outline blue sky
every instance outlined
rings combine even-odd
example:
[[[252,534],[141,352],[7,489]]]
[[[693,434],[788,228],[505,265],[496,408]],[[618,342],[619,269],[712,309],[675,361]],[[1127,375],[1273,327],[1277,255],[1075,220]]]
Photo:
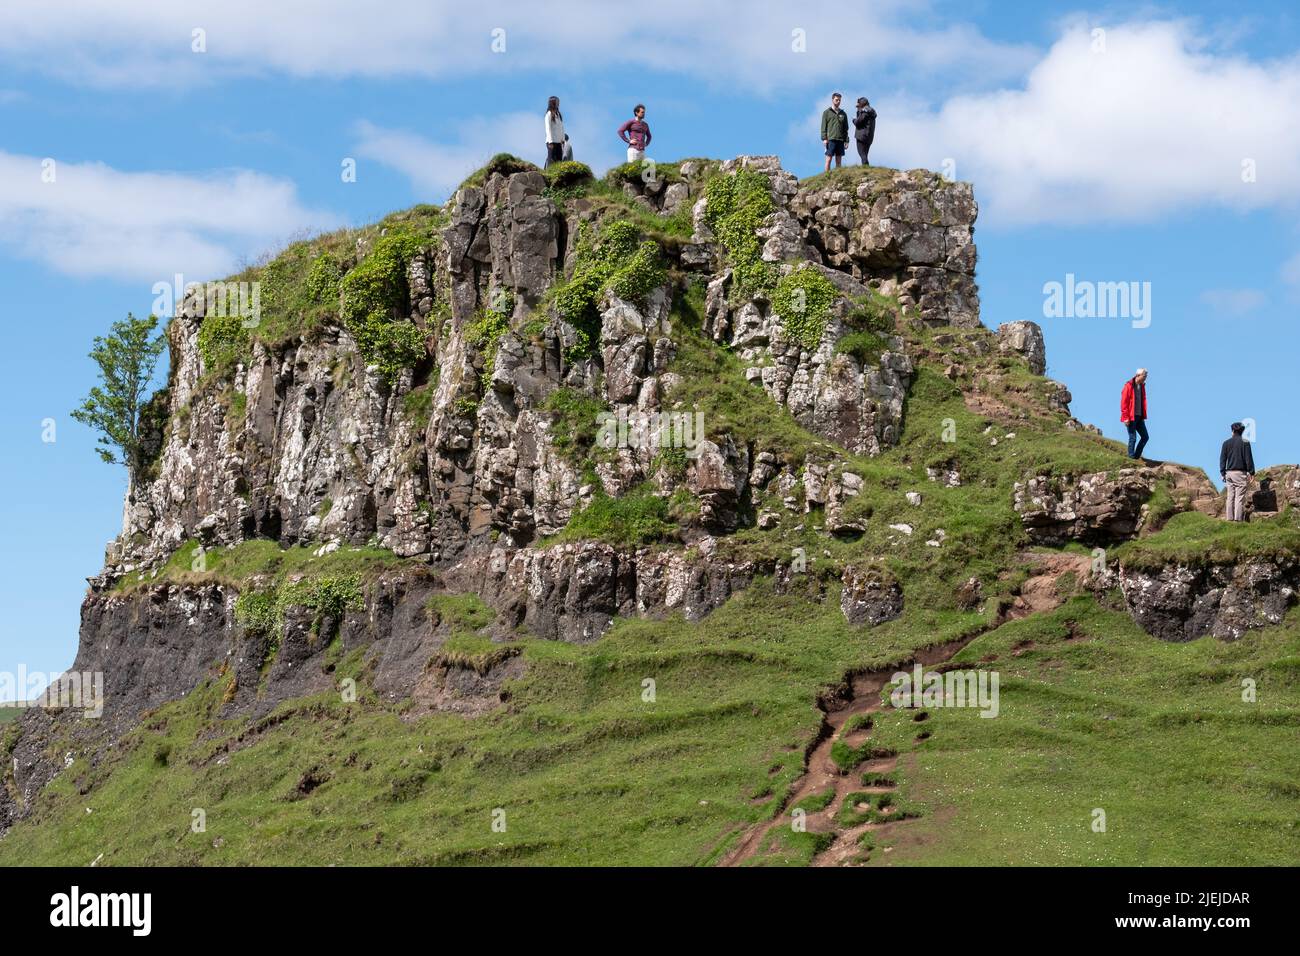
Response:
[[[831,88],[869,96],[881,114],[872,159],[883,165],[940,169],[947,160],[976,187],[982,316],[988,326],[1025,318],[1044,324],[1051,375],[1071,386],[1076,414],[1119,438],[1118,390],[1138,364],[1151,368],[1151,455],[1216,469],[1217,448],[1233,418],[1256,419],[1258,465],[1300,460],[1300,430],[1292,414],[1295,343],[1291,319],[1300,298],[1300,19],[1288,3],[1243,4],[1228,14],[1213,3],[1078,6],[1037,3],[754,3],[745,6],[662,0],[650,6],[574,2],[457,4],[392,0],[388,3],[135,0],[8,0],[0,12],[0,274],[9,341],[0,354],[0,438],[7,453],[0,488],[7,547],[0,551],[0,671],[59,672],[73,661],[84,582],[119,529],[123,475],[93,456],[93,436],[68,416],[94,379],[86,354],[92,337],[129,311],[148,313],[154,282],[216,278],[308,231],[366,222],[416,202],[442,202],[464,174],[501,149],[541,161],[541,114],[547,94],[560,95],[577,156],[602,170],[620,159],[614,129],[638,100],[647,103],[657,159],[776,152],[801,177],[820,168],[815,120]],[[1124,318],[1044,318],[1043,285],[1070,274],[1081,280],[1150,282],[1152,324],[1140,329]],[[356,160],[357,182],[342,182],[341,163]],[[44,419],[55,419],[56,441],[42,442]],[[42,182],[44,160],[54,160],[54,182]]]

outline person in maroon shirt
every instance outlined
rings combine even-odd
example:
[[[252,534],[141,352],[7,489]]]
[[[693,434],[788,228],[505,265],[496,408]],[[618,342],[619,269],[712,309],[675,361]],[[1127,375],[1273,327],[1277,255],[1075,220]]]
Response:
[[[634,108],[634,118],[623,123],[618,130],[619,137],[628,146],[627,155],[627,162],[631,163],[638,162],[644,159],[646,150],[651,140],[651,135],[649,127],[645,121],[646,107],[642,104],[637,104]]]

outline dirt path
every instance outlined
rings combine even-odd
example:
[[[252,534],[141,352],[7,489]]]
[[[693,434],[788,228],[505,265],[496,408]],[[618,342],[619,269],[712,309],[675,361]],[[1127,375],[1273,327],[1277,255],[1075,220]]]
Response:
[[[909,823],[892,801],[899,754],[885,747],[867,751],[867,759],[846,772],[831,757],[836,741],[854,749],[863,748],[871,738],[875,714],[883,710],[882,692],[895,672],[911,670],[916,663],[927,668],[943,664],[977,637],[1011,620],[1054,609],[1064,601],[1057,584],[1062,575],[1072,571],[1081,582],[1091,570],[1088,556],[1061,554],[1021,556],[1034,564],[1034,571],[1021,589],[1021,595],[1007,611],[986,628],[957,641],[925,649],[907,663],[849,677],[846,693],[818,702],[825,714],[820,732],[807,755],[804,774],[796,780],[780,811],[768,820],[752,825],[721,861],[722,866],[739,866],[758,856],[774,829],[792,825],[793,809],[802,802],[831,792],[831,800],[820,810],[805,810],[804,825],[808,833],[830,834],[830,843],[811,861],[814,866],[861,865],[870,853],[859,842],[864,835],[883,833]],[[925,726],[929,715],[923,708],[916,708],[912,718],[915,725],[914,744],[931,736]],[[846,800],[853,800],[848,824],[840,822]]]

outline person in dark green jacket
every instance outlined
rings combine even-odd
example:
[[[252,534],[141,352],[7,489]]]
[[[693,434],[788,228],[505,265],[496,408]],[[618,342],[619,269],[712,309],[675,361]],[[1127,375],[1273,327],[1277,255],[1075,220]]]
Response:
[[[848,139],[848,116],[840,107],[842,97],[838,91],[831,96],[831,105],[823,112],[821,120],[821,138],[824,144],[826,153],[825,170],[830,171],[832,156],[838,169],[841,165]]]

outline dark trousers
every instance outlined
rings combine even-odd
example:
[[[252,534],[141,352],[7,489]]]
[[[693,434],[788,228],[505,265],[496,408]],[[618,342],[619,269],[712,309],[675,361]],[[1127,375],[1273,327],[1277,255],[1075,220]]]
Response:
[[[1127,423],[1128,435],[1128,458],[1140,458],[1149,438],[1148,432],[1143,419],[1139,418]]]
[[[547,157],[545,162],[545,166],[549,167],[552,163],[561,162],[563,153],[563,143],[547,143]]]
[[[864,140],[860,139],[856,140],[857,150],[861,161],[863,165],[869,165],[868,154],[874,137]]]

